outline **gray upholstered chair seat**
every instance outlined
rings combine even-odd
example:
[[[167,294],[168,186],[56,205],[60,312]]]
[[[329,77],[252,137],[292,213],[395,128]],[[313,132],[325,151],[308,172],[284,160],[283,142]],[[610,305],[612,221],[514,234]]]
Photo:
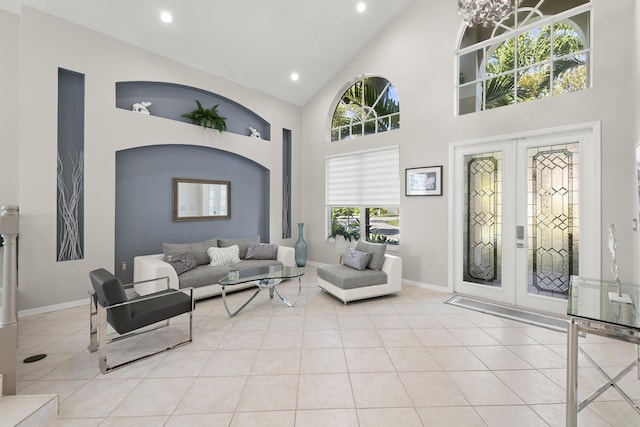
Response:
[[[363,271],[359,271],[339,263],[338,265],[333,265],[318,267],[317,271],[318,277],[333,284],[338,287],[344,289],[351,289],[368,286],[383,284],[387,282],[387,275],[384,271],[380,271],[367,269]]]

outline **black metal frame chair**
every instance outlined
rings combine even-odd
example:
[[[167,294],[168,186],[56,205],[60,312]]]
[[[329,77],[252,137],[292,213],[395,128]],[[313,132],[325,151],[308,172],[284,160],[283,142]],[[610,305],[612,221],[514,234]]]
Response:
[[[104,374],[114,370],[188,343],[192,342],[192,321],[195,304],[193,294],[193,288],[179,289],[170,289],[168,276],[124,285],[116,276],[104,269],[100,268],[89,273],[93,291],[90,291],[90,340],[88,348],[90,352],[98,351],[100,372]],[[170,319],[185,313],[189,313],[189,328],[188,339],[154,352],[110,366],[107,360],[107,344],[156,330],[169,325]],[[131,299],[127,294],[128,289],[133,290],[133,286],[140,283],[162,280],[166,281],[167,289],[140,297],[133,293]],[[107,322],[117,332],[109,337],[107,333]]]

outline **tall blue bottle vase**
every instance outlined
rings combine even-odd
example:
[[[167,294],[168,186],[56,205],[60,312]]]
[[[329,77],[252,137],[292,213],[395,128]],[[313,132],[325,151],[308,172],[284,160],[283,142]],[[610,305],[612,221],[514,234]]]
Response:
[[[299,267],[303,267],[306,265],[307,257],[307,245],[304,239],[303,234],[304,223],[298,223],[298,232],[299,234],[298,239],[294,246],[295,250],[295,255],[296,265]]]

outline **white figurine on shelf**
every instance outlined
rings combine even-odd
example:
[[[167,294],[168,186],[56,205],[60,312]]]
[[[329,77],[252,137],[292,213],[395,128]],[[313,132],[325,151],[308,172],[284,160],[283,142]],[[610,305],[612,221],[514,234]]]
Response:
[[[261,136],[258,130],[252,127],[249,127],[250,131],[251,132],[250,137],[254,138],[261,139]]]
[[[146,114],[150,114],[150,113],[147,107],[148,107],[153,104],[151,102],[141,101],[141,102],[133,104],[132,111],[141,113]]]

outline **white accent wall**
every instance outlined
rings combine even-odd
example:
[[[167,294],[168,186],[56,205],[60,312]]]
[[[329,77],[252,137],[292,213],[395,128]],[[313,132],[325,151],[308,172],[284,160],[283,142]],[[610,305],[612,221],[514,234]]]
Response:
[[[449,243],[447,234],[450,218],[448,203],[453,188],[447,180],[450,166],[448,162],[449,145],[454,142],[597,121],[602,123],[602,275],[609,271],[609,258],[606,246],[608,221],[615,221],[618,232],[618,260],[622,280],[631,280],[637,259],[632,253],[632,241],[638,237],[632,230],[632,220],[635,216],[633,144],[640,136],[637,115],[628,108],[633,94],[630,86],[633,77],[631,71],[636,2],[632,0],[593,0],[593,88],[587,90],[458,117],[454,116],[455,52],[462,27],[455,1],[415,1],[341,72],[304,107],[303,124],[304,185],[303,216],[307,225],[310,258],[323,262],[335,262],[334,248],[324,240],[324,173],[322,160],[325,156],[370,148],[399,144],[401,175],[405,168],[444,165],[444,195],[440,197],[401,197],[401,241],[399,254],[403,260],[403,275],[405,280],[447,288],[449,280],[447,269]],[[400,102],[401,126],[400,130],[343,142],[329,143],[329,118],[344,85],[364,74],[382,75],[396,86]]]

